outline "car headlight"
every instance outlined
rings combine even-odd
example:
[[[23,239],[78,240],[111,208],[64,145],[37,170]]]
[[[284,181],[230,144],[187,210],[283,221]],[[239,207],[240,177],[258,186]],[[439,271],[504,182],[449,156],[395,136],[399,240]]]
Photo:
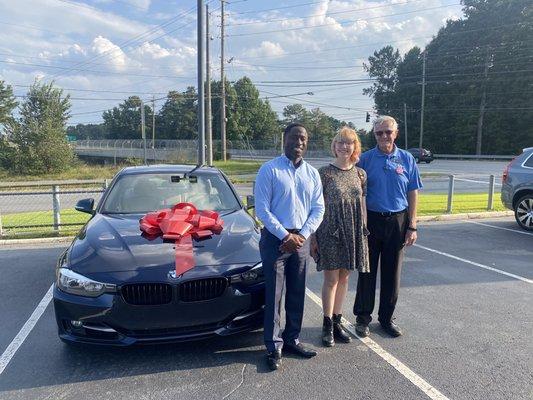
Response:
[[[96,297],[106,292],[112,292],[116,291],[116,285],[95,281],[66,268],[59,268],[57,275],[57,286],[63,291],[71,294],[88,297]]]
[[[261,262],[254,266],[250,269],[242,273],[234,275],[230,278],[232,283],[237,282],[252,283],[256,281],[264,279],[263,267]]]

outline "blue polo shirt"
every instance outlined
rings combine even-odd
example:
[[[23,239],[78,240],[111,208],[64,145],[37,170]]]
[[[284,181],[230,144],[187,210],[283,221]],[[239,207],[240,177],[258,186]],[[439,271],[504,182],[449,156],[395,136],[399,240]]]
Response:
[[[384,154],[376,145],[376,147],[363,153],[358,164],[356,164],[367,172],[367,191],[366,202],[368,210],[379,212],[396,212],[404,210],[408,207],[407,192],[419,189],[423,187],[420,177],[418,167],[414,158],[410,153],[395,146],[394,151],[390,154]]]

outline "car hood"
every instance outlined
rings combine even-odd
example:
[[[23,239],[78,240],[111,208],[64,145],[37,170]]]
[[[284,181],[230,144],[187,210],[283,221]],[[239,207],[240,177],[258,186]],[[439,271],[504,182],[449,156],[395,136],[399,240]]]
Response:
[[[101,273],[135,271],[147,268],[154,269],[162,268],[166,270],[174,268],[175,262],[174,241],[163,241],[161,237],[150,240],[143,236],[139,226],[139,215],[132,216],[101,214],[96,214],[80,232],[73,242],[69,250],[67,259],[70,268],[81,273]],[[209,239],[194,242],[194,257],[196,267],[209,266],[217,266],[241,264],[254,265],[260,261],[259,248],[259,227],[243,209],[221,216],[225,226],[219,235],[214,235]]]

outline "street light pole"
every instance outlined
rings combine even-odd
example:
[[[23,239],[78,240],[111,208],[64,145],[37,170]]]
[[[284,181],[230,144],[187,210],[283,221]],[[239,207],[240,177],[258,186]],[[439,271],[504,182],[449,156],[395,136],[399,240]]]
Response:
[[[205,94],[204,87],[205,75],[204,70],[205,62],[204,39],[204,4],[203,0],[197,0],[197,49],[198,53],[197,62],[198,84],[198,158],[197,165],[205,165]]]
[[[422,83],[421,106],[420,132],[419,141],[419,146],[420,156],[422,155],[423,139],[424,117],[425,92],[426,78],[426,53],[425,51],[421,54],[423,54],[423,62]]]
[[[141,109],[141,133],[143,141],[143,142],[144,164],[147,165],[147,145],[145,127],[145,114],[144,103],[141,99],[140,105]]]

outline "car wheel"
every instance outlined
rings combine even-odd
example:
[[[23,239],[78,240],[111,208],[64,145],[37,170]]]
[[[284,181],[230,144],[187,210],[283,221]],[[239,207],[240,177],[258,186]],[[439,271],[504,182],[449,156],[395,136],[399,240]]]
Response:
[[[515,218],[517,222],[523,229],[533,231],[533,194],[527,194],[519,199],[515,207]]]
[[[417,164],[421,162],[420,161],[419,157],[415,157],[415,161]]]
[[[425,161],[427,165],[428,164],[432,161],[430,160],[427,160]]]

